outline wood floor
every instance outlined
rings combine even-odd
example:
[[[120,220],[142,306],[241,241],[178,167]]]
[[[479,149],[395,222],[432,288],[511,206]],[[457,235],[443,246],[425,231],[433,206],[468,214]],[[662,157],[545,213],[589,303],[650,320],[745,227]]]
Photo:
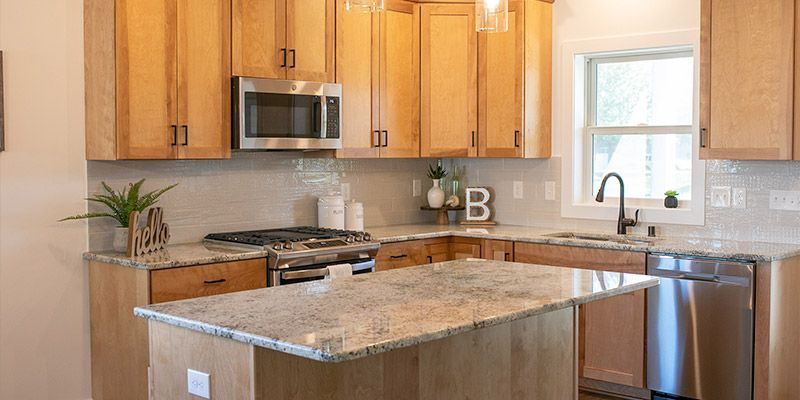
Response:
[[[619,398],[592,393],[581,391],[579,395],[579,400],[619,400]]]

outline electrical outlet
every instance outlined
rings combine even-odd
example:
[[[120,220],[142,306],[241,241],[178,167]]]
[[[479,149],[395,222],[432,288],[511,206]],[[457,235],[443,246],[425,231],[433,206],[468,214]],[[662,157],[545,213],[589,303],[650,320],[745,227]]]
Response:
[[[417,197],[421,196],[422,192],[422,185],[421,180],[416,179],[412,181],[412,193],[413,197]]]
[[[545,200],[554,201],[556,196],[556,186],[554,181],[546,181],[545,184]]]
[[[775,210],[785,210],[800,211],[800,192],[796,191],[784,191],[774,190],[770,192],[769,208]]]
[[[746,208],[746,188],[732,188],[732,204],[733,208],[737,208],[741,209]]]
[[[187,369],[187,377],[188,393],[206,399],[210,399],[210,374],[189,369]]]
[[[516,199],[522,199],[524,198],[523,187],[523,182],[521,181],[514,181],[513,184],[513,198]]]
[[[731,203],[731,187],[711,187],[711,206],[718,208],[725,208],[730,207]]]
[[[351,199],[351,188],[350,183],[342,183],[341,186],[341,194],[343,198],[344,201],[350,201]]]

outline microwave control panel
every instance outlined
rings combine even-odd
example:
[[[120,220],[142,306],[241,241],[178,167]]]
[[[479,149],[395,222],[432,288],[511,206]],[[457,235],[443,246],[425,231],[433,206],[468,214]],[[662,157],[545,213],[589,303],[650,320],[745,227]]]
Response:
[[[325,137],[330,138],[339,138],[340,136],[339,124],[340,108],[340,97],[327,97],[326,100],[327,116],[327,120],[326,133]]]

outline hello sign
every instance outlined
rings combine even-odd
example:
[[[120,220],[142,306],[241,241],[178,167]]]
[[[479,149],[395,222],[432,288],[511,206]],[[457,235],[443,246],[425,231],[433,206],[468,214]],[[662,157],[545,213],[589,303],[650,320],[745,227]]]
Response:
[[[138,228],[140,213],[137,211],[131,212],[129,219],[129,230],[127,252],[129,257],[133,257],[138,256],[159,250],[164,248],[170,239],[169,226],[163,222],[163,209],[160,207],[150,208],[147,219],[147,223],[143,228]]]

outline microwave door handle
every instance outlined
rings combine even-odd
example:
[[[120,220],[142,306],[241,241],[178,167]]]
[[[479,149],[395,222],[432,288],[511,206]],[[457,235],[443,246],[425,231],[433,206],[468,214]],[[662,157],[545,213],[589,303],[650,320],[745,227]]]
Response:
[[[316,100],[315,99],[314,104],[313,116],[312,118],[315,132],[319,135],[320,139],[325,137],[325,133],[323,130],[323,104],[324,98],[320,98]]]

